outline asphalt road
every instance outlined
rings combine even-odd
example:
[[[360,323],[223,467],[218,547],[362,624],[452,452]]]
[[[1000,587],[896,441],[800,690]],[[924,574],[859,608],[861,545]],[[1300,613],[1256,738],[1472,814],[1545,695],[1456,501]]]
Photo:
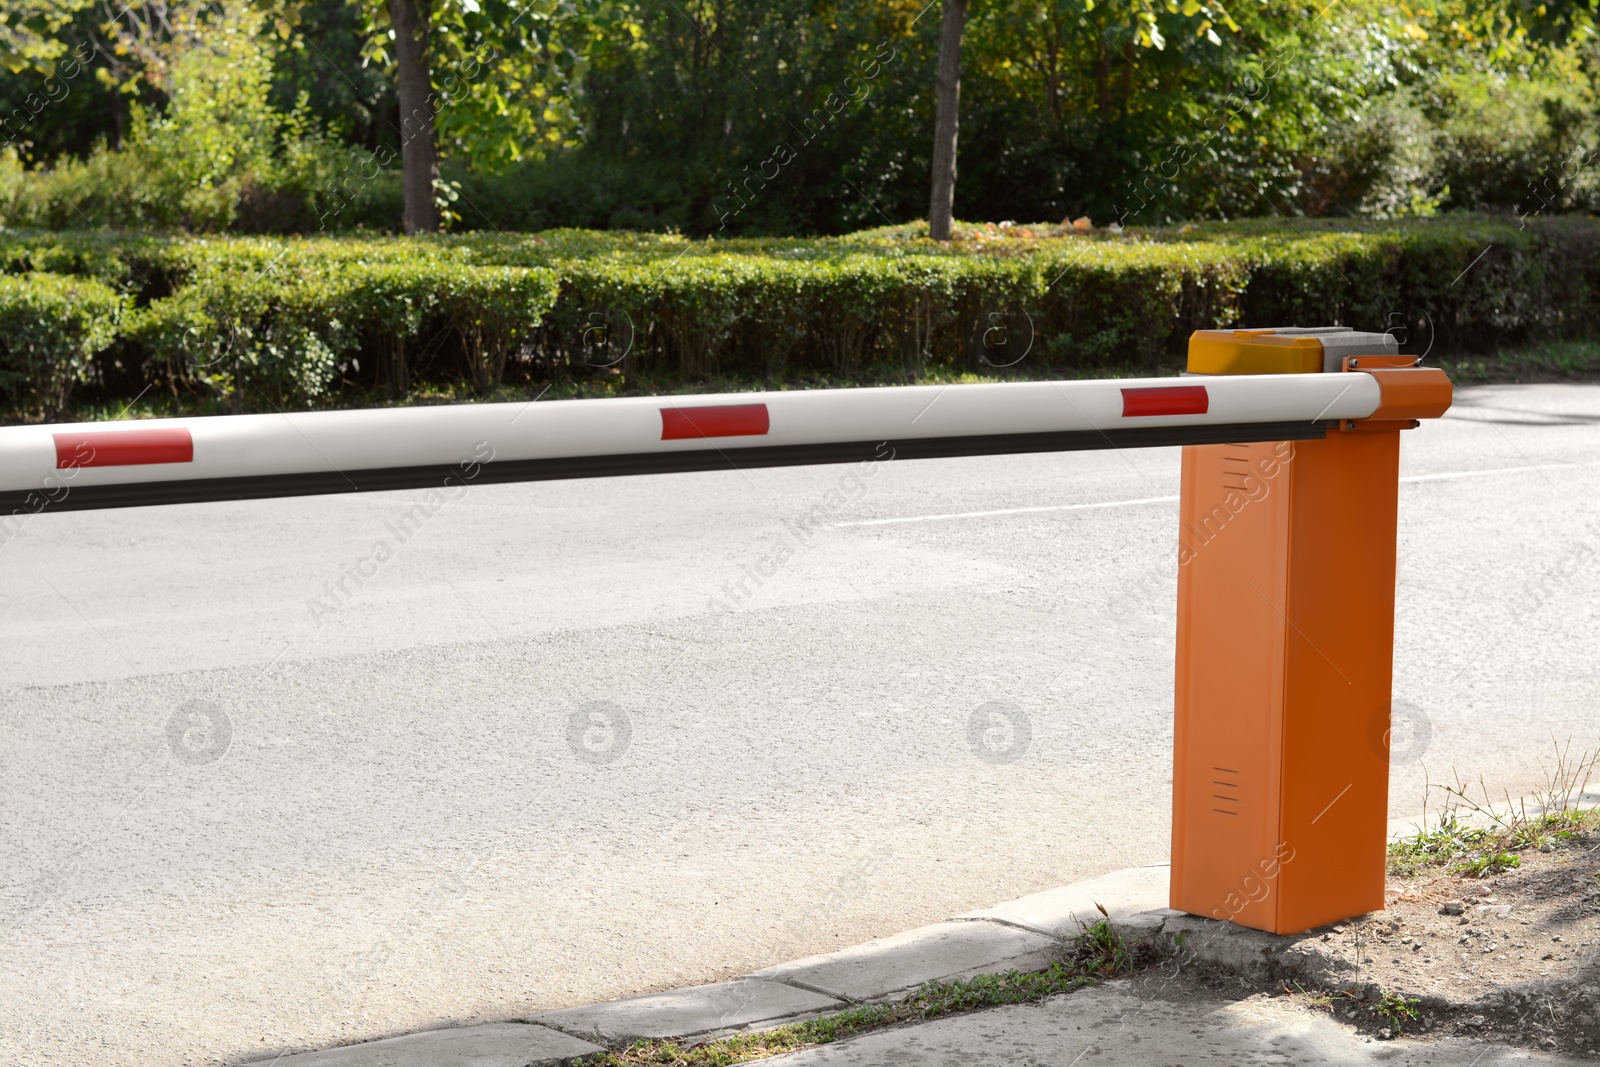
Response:
[[[1167,857],[1178,453],[1168,449],[700,474],[474,488],[427,514],[409,492],[37,516],[0,552],[0,1060],[15,1064],[205,1064],[461,1021],[521,1018],[544,1009],[707,980],[870,938],[1116,868]],[[1419,725],[1399,732],[1391,809],[1408,814],[1450,769],[1517,795],[1538,785],[1554,739],[1600,744],[1600,386],[1528,386],[1465,392],[1450,417],[1407,435],[1403,464],[1396,694]]]

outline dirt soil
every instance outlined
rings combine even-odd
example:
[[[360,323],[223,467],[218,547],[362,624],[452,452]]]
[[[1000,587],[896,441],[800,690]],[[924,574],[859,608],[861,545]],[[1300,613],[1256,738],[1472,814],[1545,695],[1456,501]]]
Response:
[[[1479,879],[1431,867],[1411,877],[1389,877],[1387,910],[1295,936],[1271,939],[1283,950],[1279,958],[1302,961],[1279,972],[1268,993],[1289,998],[1310,1010],[1327,1012],[1377,1040],[1456,1035],[1600,1060],[1600,837],[1593,836],[1549,852],[1523,852],[1520,867]],[[1238,989],[1240,977],[1219,973],[1211,968],[1212,981]],[[1261,989],[1260,973],[1252,984]]]

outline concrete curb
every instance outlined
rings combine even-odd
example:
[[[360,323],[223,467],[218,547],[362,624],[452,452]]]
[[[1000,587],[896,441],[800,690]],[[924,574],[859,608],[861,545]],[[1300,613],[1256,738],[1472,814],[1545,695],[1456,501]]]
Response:
[[[797,960],[756,971],[729,982],[561,1010],[536,1016],[530,1021],[577,1036],[614,1045],[638,1038],[699,1038],[738,1030],[769,1028],[857,1004],[894,1000],[930,981],[954,981],[985,973],[1046,970],[1070,945],[1080,927],[1101,917],[1095,905],[1104,902],[1114,922],[1152,934],[1160,928],[1142,913],[1167,901],[1167,863],[1120,871],[835,952]]]
[[[604,1051],[602,1047],[543,1026],[515,1023],[499,1023],[427,1031],[310,1052],[247,1061],[246,1067],[503,1067],[541,1067],[566,1063],[574,1059]]]
[[[858,1004],[898,999],[928,981],[965,979],[984,973],[1044,970],[1070,947],[1080,927],[1102,918],[1095,905],[1104,905],[1115,926],[1147,937],[1158,933],[1165,914],[1151,912],[1167,903],[1168,864],[1130,868],[831,953],[783,963],[729,981],[542,1013],[523,1022],[434,1030],[329,1049],[248,1061],[251,1067],[551,1067],[641,1038],[697,1039],[748,1029],[767,1029]]]
[[[956,919],[1001,922],[1059,939],[1073,937],[1079,928],[1102,918],[1099,907],[1106,908],[1106,916],[1115,922],[1146,912],[1166,907],[1169,897],[1170,864],[1161,863],[1117,871],[1095,878],[1023,897],[983,911],[967,913]]]
[[[249,1067],[551,1067],[641,1038],[701,1039],[737,1031],[766,1029],[859,1004],[897,1000],[926,982],[959,980],[985,973],[1044,970],[1070,948],[1079,930],[1105,916],[1124,937],[1160,943],[1181,961],[1207,965],[1258,982],[1296,980],[1311,986],[1346,987],[1352,984],[1348,966],[1319,952],[1311,939],[1270,934],[1167,909],[1169,863],[1128,868],[838,951],[773,966],[728,981],[547,1012],[526,1021],[427,1031],[330,1049],[249,1061]],[[1424,819],[1414,817],[1389,821],[1391,841],[1416,834]],[[1598,799],[1585,794],[1579,806],[1589,807]]]
[[[842,1008],[845,1001],[796,985],[754,977],[741,977],[728,982],[682,989],[554,1011],[533,1017],[533,1022],[614,1046],[641,1038],[678,1038],[746,1028],[754,1024],[773,1025]]]

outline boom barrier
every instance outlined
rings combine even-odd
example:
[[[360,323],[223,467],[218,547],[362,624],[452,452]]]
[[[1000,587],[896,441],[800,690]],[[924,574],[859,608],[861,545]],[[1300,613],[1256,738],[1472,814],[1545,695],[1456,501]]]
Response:
[[[1384,388],[1375,377],[1361,374],[1055,381],[483,404],[205,417],[0,428],[0,514],[50,503],[51,511],[433,486],[468,467],[474,484],[844,462],[881,456],[887,443],[899,459],[1319,437],[1342,420],[1371,418],[1383,405]]]
[[[1400,431],[1442,414],[1451,403],[1451,385],[1442,371],[1415,367],[1387,335],[1330,328],[1202,331],[1190,338],[1189,374],[1180,378],[1032,382],[464,405],[0,428],[0,523],[41,512],[501,482],[1089,449],[1184,445],[1180,511],[1172,907],[1277,932],[1297,931],[1383,907]]]

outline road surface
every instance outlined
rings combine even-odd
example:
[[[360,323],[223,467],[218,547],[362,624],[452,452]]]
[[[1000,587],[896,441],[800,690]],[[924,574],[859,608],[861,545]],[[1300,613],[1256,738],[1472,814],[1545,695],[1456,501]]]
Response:
[[[472,487],[455,500],[412,492],[38,515],[0,550],[0,1053],[7,1064],[197,1065],[372,1037],[448,1022],[521,1018],[540,1010],[718,978],[889,933],[1119,867],[1164,860],[1168,841],[1178,452],[1156,449]],[[1516,795],[1538,785],[1554,739],[1600,744],[1600,386],[1489,387],[1463,393],[1450,417],[1406,435],[1401,500],[1396,695],[1408,712],[1397,733],[1392,812],[1420,811],[1426,781],[1459,772]]]

